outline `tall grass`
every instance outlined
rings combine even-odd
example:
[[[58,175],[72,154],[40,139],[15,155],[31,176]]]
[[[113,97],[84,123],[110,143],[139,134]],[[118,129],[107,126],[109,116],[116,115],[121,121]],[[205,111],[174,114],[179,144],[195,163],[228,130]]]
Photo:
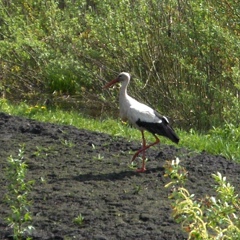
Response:
[[[44,106],[31,106],[24,103],[16,105],[11,104],[6,100],[0,100],[0,110],[9,114],[21,116],[45,122],[50,122],[65,125],[71,125],[81,129],[85,129],[109,134],[113,136],[120,136],[130,140],[140,140],[140,135],[139,131],[124,124],[120,121],[118,121],[109,118],[100,120],[87,117],[75,111],[64,111],[60,109],[49,110]],[[181,139],[179,147],[185,147],[197,151],[202,151],[204,150],[210,153],[222,155],[229,159],[240,162],[240,148],[239,144],[240,138],[240,128],[237,128],[232,125],[225,125],[225,128],[214,128],[209,131],[208,134],[201,134],[193,130],[187,132],[177,128],[177,132]],[[161,138],[161,142],[167,144],[172,144],[167,138]],[[152,142],[153,139],[151,134],[147,133],[147,139]]]

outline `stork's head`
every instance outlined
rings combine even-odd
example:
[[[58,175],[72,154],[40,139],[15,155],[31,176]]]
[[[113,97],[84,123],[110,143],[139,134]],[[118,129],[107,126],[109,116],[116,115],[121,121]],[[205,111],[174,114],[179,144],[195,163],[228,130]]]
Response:
[[[114,79],[105,85],[104,88],[108,88],[112,86],[117,83],[129,82],[130,80],[130,74],[126,72],[121,72],[116,79]]]

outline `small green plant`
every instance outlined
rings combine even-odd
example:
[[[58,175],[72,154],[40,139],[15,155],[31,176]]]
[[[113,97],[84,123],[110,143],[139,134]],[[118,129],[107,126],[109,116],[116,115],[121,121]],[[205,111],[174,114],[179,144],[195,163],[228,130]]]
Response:
[[[39,157],[46,157],[48,156],[50,151],[51,151],[51,147],[48,147],[36,146],[36,150],[33,154],[34,156]]]
[[[180,161],[179,158],[176,158],[176,160],[168,161],[167,160],[164,166],[165,170],[165,177],[169,177],[173,180],[164,186],[167,187],[168,187],[174,184],[175,185],[184,185],[185,181],[186,181],[188,172],[181,166],[179,165]]]
[[[139,194],[142,189],[141,185],[136,185],[135,184],[133,193],[135,194]]]
[[[75,219],[74,217],[73,223],[74,223],[78,225],[82,225],[84,221],[84,216],[83,218],[82,214],[79,214]]]
[[[166,176],[172,180],[164,187],[173,187],[169,198],[174,200],[172,206],[173,212],[173,216],[178,223],[181,223],[183,230],[189,233],[188,239],[240,239],[240,222],[239,218],[240,210],[240,200],[238,195],[234,191],[234,187],[226,181],[226,177],[223,177],[219,172],[212,175],[216,183],[215,189],[216,191],[216,197],[205,196],[199,201],[196,200],[194,194],[190,194],[188,190],[183,187],[187,176],[187,171],[179,165],[179,159],[171,162],[168,161],[165,165]]]
[[[29,209],[31,206],[31,201],[29,200],[29,196],[32,187],[33,181],[26,181],[27,168],[27,164],[23,161],[24,147],[22,147],[19,151],[17,158],[15,158],[12,156],[8,157],[7,162],[7,166],[5,170],[6,177],[7,181],[7,192],[5,196],[6,203],[10,207],[11,211],[6,219],[10,227],[13,228],[13,235],[15,240],[21,240],[26,232],[29,235],[34,228],[29,223],[32,219],[30,210]]]
[[[72,141],[64,139],[61,139],[61,144],[67,147],[71,148],[75,146],[75,145]]]
[[[133,170],[137,170],[138,166],[138,162],[136,160],[132,162],[132,160],[128,165],[128,167]],[[130,154],[131,156],[136,152],[131,152],[133,151],[129,152],[129,156]],[[150,159],[146,158],[145,161],[145,163]],[[140,157],[138,158],[141,159],[142,162],[142,157]]]
[[[104,159],[104,156],[103,156],[99,153],[97,156],[93,157],[95,161],[96,160],[101,161]]]
[[[130,169],[135,170],[137,169],[137,165],[136,162],[131,162],[128,166]]]

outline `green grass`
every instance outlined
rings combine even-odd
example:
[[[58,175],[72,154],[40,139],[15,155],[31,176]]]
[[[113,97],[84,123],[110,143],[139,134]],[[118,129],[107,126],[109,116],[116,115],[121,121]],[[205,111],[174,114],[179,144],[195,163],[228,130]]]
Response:
[[[13,105],[3,98],[0,102],[0,111],[13,115],[23,116],[29,118],[39,120],[39,121],[56,123],[64,125],[71,125],[81,129],[85,129],[93,131],[102,132],[115,136],[121,136],[126,138],[129,140],[136,140],[140,142],[141,136],[138,130],[131,128],[127,125],[113,119],[95,119],[87,117],[76,111],[71,111],[67,112],[62,110],[48,110],[43,106],[30,106],[24,103],[21,103],[17,105]],[[207,134],[200,134],[192,130],[188,132],[177,129],[176,130],[181,140],[178,147],[185,147],[197,151],[202,151],[204,150],[210,153],[222,155],[229,159],[240,162],[240,128],[237,128],[232,125],[224,124],[223,128],[214,128]],[[162,137],[160,142],[167,144],[173,144],[167,139]],[[146,136],[149,142],[155,139],[148,132]]]

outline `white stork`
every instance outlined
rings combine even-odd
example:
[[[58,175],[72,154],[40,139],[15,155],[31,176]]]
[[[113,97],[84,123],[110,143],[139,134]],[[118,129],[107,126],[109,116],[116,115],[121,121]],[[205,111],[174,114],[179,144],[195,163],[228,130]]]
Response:
[[[136,152],[132,158],[132,163],[138,155],[142,152],[142,167],[136,171],[141,172],[146,171],[145,162],[145,150],[156,144],[160,142],[160,141],[156,134],[161,135],[170,139],[177,144],[179,142],[179,138],[173,129],[169,124],[167,117],[161,115],[157,112],[148,106],[139,102],[133,98],[128,95],[127,90],[128,85],[130,81],[130,73],[123,72],[118,75],[118,77],[110,82],[103,87],[108,88],[117,83],[121,83],[119,98],[120,108],[120,116],[123,121],[128,121],[130,125],[140,130],[142,134],[142,147]],[[146,146],[146,141],[144,135],[144,130],[149,131],[155,137],[156,141]]]

